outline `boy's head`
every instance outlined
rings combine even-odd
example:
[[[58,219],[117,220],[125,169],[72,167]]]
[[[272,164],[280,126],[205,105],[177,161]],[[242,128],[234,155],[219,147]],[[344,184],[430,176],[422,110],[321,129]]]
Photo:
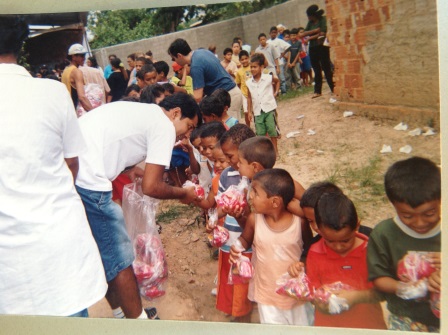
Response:
[[[28,24],[26,22],[23,16],[6,15],[0,17],[0,31],[2,32],[0,35],[0,55],[7,55],[11,54],[15,57],[18,57],[24,41],[25,41],[28,36],[29,32]]]
[[[222,88],[219,88],[215,90],[211,95],[217,97],[221,102],[224,106],[224,112],[226,112],[230,106],[231,104],[231,97],[228,91]]]
[[[135,66],[137,73],[144,65],[149,64],[153,64],[150,60],[144,57],[137,57],[135,61]]]
[[[239,158],[238,149],[240,144],[245,140],[252,137],[255,137],[255,133],[251,128],[244,124],[236,124],[223,134],[220,140],[220,143],[222,150],[228,159],[230,165],[233,169],[238,170],[238,164]]]
[[[290,39],[290,31],[289,29],[285,29],[283,33],[283,40],[285,41],[289,41]]]
[[[274,146],[270,139],[264,136],[257,136],[245,140],[240,144],[238,152],[239,156],[238,163],[238,170],[241,176],[245,176],[251,181],[256,173],[265,169],[271,169],[275,164],[276,158],[276,154]]]
[[[315,211],[316,222],[320,233],[326,245],[335,252],[343,256],[350,252],[354,248],[356,239],[356,233],[359,226],[359,222],[356,209],[353,203],[348,197],[341,193],[325,193],[319,199],[314,209]]]
[[[139,97],[140,95],[141,88],[136,84],[131,84],[133,85],[128,86],[125,91],[125,96],[130,97]]]
[[[390,166],[385,175],[385,190],[388,198],[394,207],[400,220],[408,227],[419,234],[424,234],[430,232],[433,228],[437,226],[440,220],[441,192],[441,173],[439,167],[434,163],[427,159],[419,157],[413,157],[408,159],[397,162]]]
[[[322,195],[326,193],[343,193],[341,189],[332,183],[325,181],[312,184],[303,194],[300,200],[300,205],[304,213],[306,219],[310,225],[313,230],[317,233],[319,233],[316,223],[315,216],[314,208]]]
[[[146,86],[156,84],[157,80],[157,72],[155,68],[152,64],[146,64],[142,66],[142,67],[136,74],[137,80],[137,84],[141,87],[139,88],[143,88]]]
[[[171,95],[175,93],[174,86],[170,83],[163,83],[161,86],[163,87],[165,96],[167,96]]]
[[[274,26],[270,28],[270,36],[273,41],[277,36],[278,34],[278,30],[276,26]]]
[[[296,28],[292,28],[290,34],[290,38],[292,42],[296,42],[298,40],[298,36],[299,30]]]
[[[223,52],[224,58],[225,60],[230,61],[231,61],[233,52],[231,48],[225,48]]]
[[[265,47],[267,43],[267,39],[265,34],[264,33],[260,33],[258,37],[259,42],[261,46]]]
[[[154,85],[148,85],[143,88],[140,92],[140,102],[145,103],[150,103],[159,104],[165,97],[165,91],[163,87],[161,85],[157,84],[152,84]]]
[[[213,121],[203,125],[201,131],[200,138],[201,136],[201,145],[203,148],[203,155],[209,159],[209,160],[213,160],[212,152],[215,147],[216,143],[220,141],[220,137],[227,131],[221,121]]]
[[[285,210],[290,201],[293,199],[295,190],[294,187],[294,182],[290,174],[286,170],[277,168],[275,169],[266,169],[257,173],[255,175],[251,184],[251,190],[249,196],[251,203],[254,208],[256,213],[267,214],[272,209],[280,209]]]
[[[120,69],[121,65],[121,59],[114,57],[116,58],[113,58],[110,62],[111,65],[113,69]]]
[[[190,138],[189,139],[191,144],[202,154],[201,140],[200,136],[202,129],[202,127],[198,127],[194,129],[193,130],[190,134]]]
[[[259,53],[255,53],[251,58],[250,63],[251,72],[254,77],[257,78],[261,75],[264,69],[265,58],[263,54]]]
[[[245,67],[249,66],[250,58],[249,59],[249,54],[246,50],[242,50],[241,52],[240,50],[239,57],[240,63],[241,63],[243,67]]]
[[[164,61],[158,61],[154,63],[154,67],[155,67],[157,73],[157,77],[156,81],[159,82],[166,81],[169,71],[169,65]]]
[[[239,55],[239,54],[241,50],[241,46],[239,42],[237,41],[233,41],[232,46],[232,48],[233,54],[238,55]]]
[[[214,163],[214,171],[218,174],[220,174],[223,170],[229,166],[229,163],[227,158],[224,154],[221,147],[219,142],[217,142],[212,152],[212,156]]]
[[[221,121],[221,118],[224,111],[224,104],[218,97],[211,95],[202,99],[199,105],[200,109],[201,110],[204,122],[207,123],[214,121]]]

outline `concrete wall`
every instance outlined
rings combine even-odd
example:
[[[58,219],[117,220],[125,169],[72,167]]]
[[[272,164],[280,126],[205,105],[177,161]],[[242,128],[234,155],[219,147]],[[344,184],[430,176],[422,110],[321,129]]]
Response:
[[[257,36],[262,32],[268,34],[270,27],[281,23],[289,28],[302,26],[307,24],[306,10],[308,6],[315,3],[322,7],[326,4],[324,0],[292,0],[280,5],[252,14],[224,21],[169,34],[95,50],[93,52],[97,58],[100,65],[104,67],[107,63],[107,59],[108,54],[116,54],[121,60],[125,61],[128,54],[138,51],[143,51],[152,50],[155,60],[163,60],[171,65],[171,60],[167,54],[167,50],[171,42],[177,38],[185,38],[193,49],[201,47],[208,48],[208,45],[213,44],[217,45],[217,52],[220,58],[222,58],[222,52],[226,47],[230,47],[234,37],[238,36],[242,38],[244,42],[250,44],[254,50],[258,44]]]

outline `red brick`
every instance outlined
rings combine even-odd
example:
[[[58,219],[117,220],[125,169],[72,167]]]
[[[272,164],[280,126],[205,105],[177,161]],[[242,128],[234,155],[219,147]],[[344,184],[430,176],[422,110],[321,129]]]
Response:
[[[366,45],[366,28],[357,26],[359,27],[358,28],[355,33],[354,36],[354,42],[356,45],[360,45],[362,46]]]
[[[390,15],[389,6],[384,6],[382,7],[381,8],[381,13],[382,13],[384,17],[386,22],[390,20]]]
[[[345,86],[348,88],[361,88],[362,86],[362,76],[359,74],[346,74],[344,80],[345,78]]]
[[[345,28],[348,29],[352,29],[353,27],[352,20],[351,16],[347,18],[346,17],[345,24]]]
[[[346,69],[346,73],[361,74],[361,61],[359,60],[348,60],[347,62]]]
[[[347,52],[345,46],[336,46],[332,48],[335,55],[337,59],[343,59],[347,58]]]
[[[375,25],[381,23],[381,19],[378,10],[374,9],[369,9],[365,14],[363,18],[363,22],[364,26],[368,26]]]

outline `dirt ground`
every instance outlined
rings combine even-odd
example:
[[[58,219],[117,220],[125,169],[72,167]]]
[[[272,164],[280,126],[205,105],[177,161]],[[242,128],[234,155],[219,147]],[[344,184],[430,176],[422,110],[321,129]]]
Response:
[[[298,97],[280,101],[278,109],[282,137],[279,141],[280,158],[276,165],[289,171],[305,188],[316,181],[329,180],[335,182],[354,201],[363,225],[373,226],[380,221],[393,215],[393,210],[384,195],[382,184],[382,178],[388,166],[395,161],[407,158],[413,155],[427,157],[440,164],[440,135],[411,137],[407,132],[418,127],[424,129],[425,125],[409,125],[408,131],[398,131],[393,128],[398,122],[379,120],[370,120],[360,116],[343,117],[343,111],[335,111],[330,101],[330,91],[325,92],[321,98],[311,99],[311,90]],[[207,237],[203,223],[194,220],[201,214],[199,210],[175,201],[163,201],[159,207],[159,222],[162,227],[161,235],[167,256],[169,276],[165,285],[166,295],[151,301],[143,300],[144,306],[156,306],[161,320],[183,320],[229,322],[231,318],[215,309],[215,297],[210,294],[213,287],[217,269],[217,261],[211,257],[211,251],[206,243]],[[112,313],[105,299],[88,309],[91,317],[112,317]],[[392,146],[392,153],[380,154],[383,144]],[[406,145],[412,146],[411,154],[400,153],[399,149]],[[287,134],[294,131],[301,131],[296,137],[287,138]],[[252,322],[259,322],[256,311],[252,316]],[[313,131],[315,135],[308,135],[309,130]]]

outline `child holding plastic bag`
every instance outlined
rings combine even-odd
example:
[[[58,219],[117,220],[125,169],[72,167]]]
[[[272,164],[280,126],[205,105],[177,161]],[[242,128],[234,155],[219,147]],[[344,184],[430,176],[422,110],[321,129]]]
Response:
[[[315,326],[378,329],[386,329],[378,296],[367,276],[367,237],[357,232],[359,226],[359,222],[355,208],[351,200],[341,193],[324,193],[319,199],[314,209],[316,223],[322,238],[310,247],[306,262],[306,272],[311,284],[315,289],[313,302],[315,306]],[[293,278],[303,272],[303,263],[297,262],[290,266],[288,271]]]
[[[260,323],[298,325],[312,325],[313,321],[312,307],[307,302],[298,300],[289,296],[276,294],[276,281],[287,271],[290,264],[300,258],[303,247],[300,218],[292,214],[285,209],[294,196],[294,181],[288,172],[282,169],[266,169],[256,174],[253,179],[249,196],[250,202],[254,210],[249,216],[242,234],[231,248],[231,254],[230,259],[233,264],[241,261],[241,251],[253,246],[256,256],[254,260],[254,299],[258,304]]]

